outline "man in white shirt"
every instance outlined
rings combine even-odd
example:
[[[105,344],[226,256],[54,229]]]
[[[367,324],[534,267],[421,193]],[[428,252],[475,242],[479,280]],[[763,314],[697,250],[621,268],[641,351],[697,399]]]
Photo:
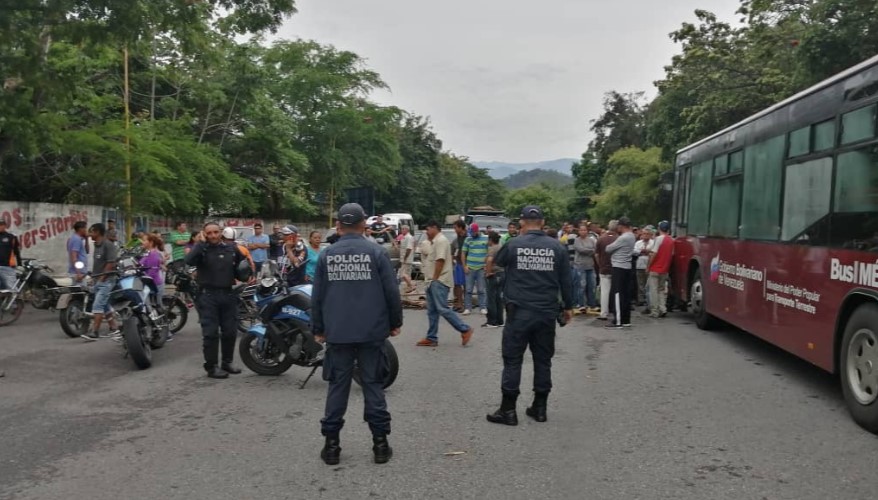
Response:
[[[636,305],[641,306],[646,305],[646,313],[649,314],[648,294],[647,290],[648,270],[647,272],[650,251],[652,251],[654,242],[654,230],[653,226],[646,226],[641,232],[639,240],[635,243],[634,254],[637,258],[636,265],[636,272],[638,288],[637,292]]]
[[[413,284],[411,277],[415,251],[415,241],[413,235],[411,234],[409,226],[404,225],[400,227],[401,237],[399,245],[400,257],[401,264],[399,273],[401,278],[407,285],[405,293],[408,294],[415,292],[416,288]]]

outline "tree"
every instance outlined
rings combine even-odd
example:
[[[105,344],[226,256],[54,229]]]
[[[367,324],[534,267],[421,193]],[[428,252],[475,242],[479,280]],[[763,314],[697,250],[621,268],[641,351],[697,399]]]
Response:
[[[604,180],[604,189],[598,198],[592,213],[593,217],[605,221],[625,215],[639,223],[654,223],[663,218],[668,218],[669,214],[664,214],[659,211],[660,175],[671,169],[671,165],[661,159],[661,148],[655,147],[644,150],[632,147],[618,151],[609,160],[610,167]]]
[[[550,188],[543,185],[535,185],[529,187],[511,191],[506,196],[504,207],[506,213],[516,217],[526,205],[539,205],[543,211],[547,224],[557,227],[566,218],[567,212],[567,207],[565,201],[557,195],[555,191]]]

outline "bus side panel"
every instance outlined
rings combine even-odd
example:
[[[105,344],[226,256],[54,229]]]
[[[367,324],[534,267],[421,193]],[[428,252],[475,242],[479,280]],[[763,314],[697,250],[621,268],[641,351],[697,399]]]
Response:
[[[708,311],[713,315],[764,339],[828,371],[833,370],[834,338],[838,311],[844,298],[853,287],[867,287],[878,290],[878,265],[875,261],[875,255],[866,252],[732,240],[702,239],[698,249],[703,262],[707,265],[705,285],[708,297]]]

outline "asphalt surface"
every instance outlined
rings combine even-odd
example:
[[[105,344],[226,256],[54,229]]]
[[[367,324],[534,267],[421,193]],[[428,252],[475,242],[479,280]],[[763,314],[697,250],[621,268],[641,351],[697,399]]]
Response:
[[[538,424],[525,417],[523,409],[530,401],[531,364],[526,360],[518,427],[497,426],[484,419],[499,404],[500,330],[478,329],[469,348],[461,348],[458,336],[443,322],[439,348],[414,347],[426,328],[425,312],[406,310],[403,334],[394,340],[402,363],[400,377],[387,393],[393,421],[394,458],[386,465],[372,464],[369,430],[362,420],[362,393],[355,386],[342,439],[342,463],[329,468],[317,457],[323,441],[318,429],[327,385],[316,375],[302,391],[297,386],[308,370],[296,367],[276,379],[245,373],[226,380],[207,380],[201,369],[199,334],[194,316],[176,340],[154,354],[153,368],[138,372],[108,339],[93,344],[64,337],[54,313],[28,309],[16,325],[0,329],[0,412],[0,498],[40,499],[211,498],[397,498],[782,499],[872,499],[875,494],[878,439],[855,425],[846,413],[835,378],[741,331],[701,332],[683,314],[656,321],[637,315],[632,331],[607,331],[594,319],[579,317],[559,332],[548,423]],[[484,317],[471,315],[469,322],[481,323]]]

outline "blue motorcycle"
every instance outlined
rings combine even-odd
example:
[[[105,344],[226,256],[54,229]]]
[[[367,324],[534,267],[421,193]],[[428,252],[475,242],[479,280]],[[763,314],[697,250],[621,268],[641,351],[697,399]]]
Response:
[[[260,375],[279,375],[285,372],[293,365],[312,368],[311,372],[299,387],[303,388],[323,362],[323,346],[315,340],[310,328],[310,317],[312,285],[302,285],[294,287],[287,293],[272,296],[259,292],[265,288],[272,289],[269,283],[263,283],[257,288],[254,299],[259,306],[258,322],[252,325],[239,341],[239,352],[242,362],[251,370]],[[385,347],[388,363],[388,374],[384,382],[385,389],[394,383],[399,371],[399,360],[391,341],[385,340]],[[356,382],[360,383],[359,371],[355,368],[353,377]]]

